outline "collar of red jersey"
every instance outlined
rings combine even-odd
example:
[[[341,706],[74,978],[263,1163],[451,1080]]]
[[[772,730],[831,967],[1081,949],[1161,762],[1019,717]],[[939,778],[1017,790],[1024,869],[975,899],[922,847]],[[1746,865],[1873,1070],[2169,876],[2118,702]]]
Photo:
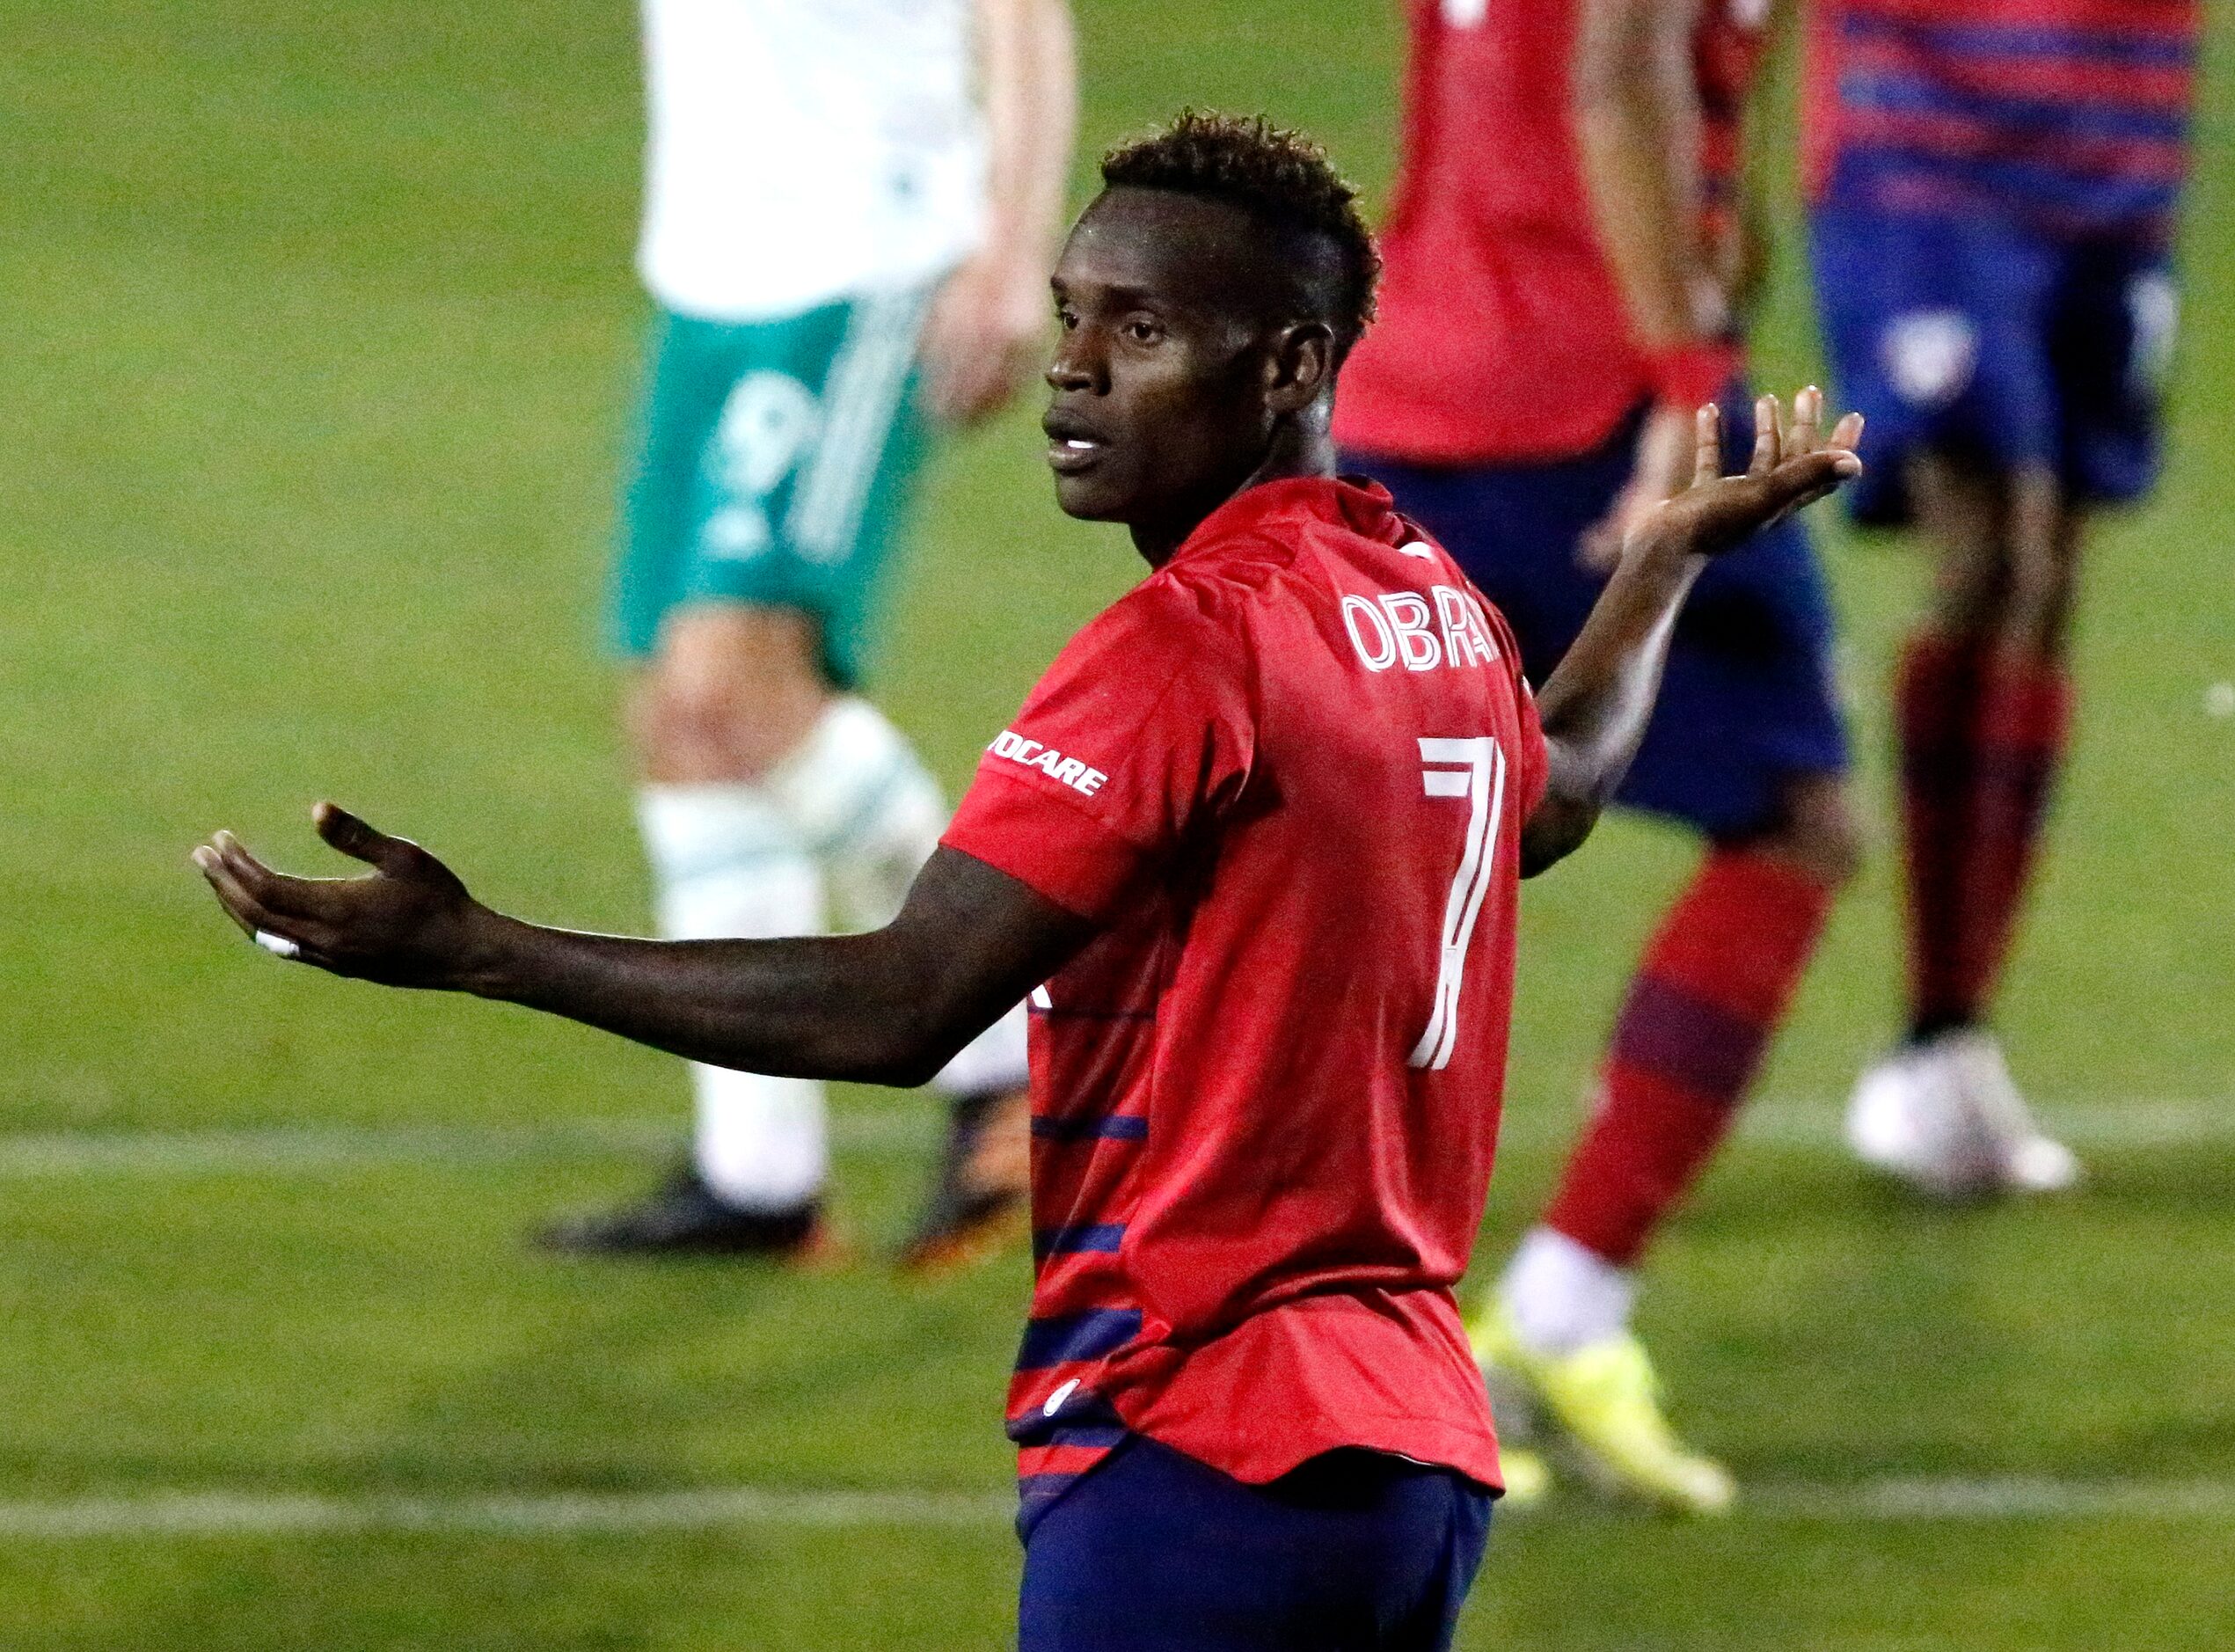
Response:
[[[1184,555],[1192,548],[1253,530],[1275,518],[1308,517],[1394,545],[1401,534],[1391,494],[1378,483],[1360,476],[1326,477],[1311,476],[1276,479],[1249,486],[1223,502],[1194,529],[1176,555]]]

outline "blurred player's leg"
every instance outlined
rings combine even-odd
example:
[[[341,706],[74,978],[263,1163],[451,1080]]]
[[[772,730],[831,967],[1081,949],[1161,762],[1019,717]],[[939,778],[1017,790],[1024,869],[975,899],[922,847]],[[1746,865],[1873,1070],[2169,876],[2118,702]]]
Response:
[[[2030,117],[2002,140],[2041,147],[2026,177],[2045,194],[1977,215],[1912,208],[1947,180],[1929,150],[1913,154],[1901,197],[1834,188],[1811,216],[1822,328],[1846,399],[1867,414],[1869,477],[1850,505],[1866,525],[1914,529],[1936,559],[1934,605],[1906,647],[1896,686],[1908,882],[1910,980],[1907,1037],[1859,1082],[1848,1111],[1848,1136],[1859,1156],[1923,1189],[1943,1196],[2064,1188],[2080,1175],[2074,1155],[2040,1130],[2012,1080],[1991,1023],[2069,734],[2068,633],[2082,528],[2091,508],[2144,497],[2158,472],[2158,401],[2179,306],[2167,257],[2180,172],[2061,174],[2056,143]],[[2129,23],[2148,50],[2175,51],[2191,23],[2171,12]],[[1924,53],[1918,71],[1972,84],[2012,65],[1934,61]],[[2185,81],[2161,87],[2170,121],[2189,89]],[[2076,122],[2095,119],[2088,94],[2062,106]],[[1848,84],[1836,70],[1817,77],[1827,91]]]
[[[850,929],[878,928],[896,915],[919,868],[934,850],[949,816],[939,787],[901,732],[866,699],[845,695],[831,699],[810,735],[771,774],[770,789],[826,876],[841,920]],[[1021,1221],[1029,1168],[1025,1011],[1020,1005],[956,1055],[932,1083],[948,1103],[948,1130],[931,1188],[902,1257],[910,1266],[931,1268],[964,1263],[998,1246]]]
[[[647,780],[639,795],[639,815],[654,879],[660,933],[671,939],[767,938],[816,932],[825,925],[824,875],[771,777],[785,753],[819,718],[829,696],[817,667],[815,627],[796,611],[734,603],[698,603],[668,615],[658,651],[637,687],[633,717]],[[548,1239],[564,1248],[599,1251],[692,1251],[815,1256],[826,1244],[820,1205],[829,1165],[822,1085],[692,1064],[696,1105],[690,1170],[636,1205],[553,1228]]]
[[[781,764],[807,741],[854,665],[859,625],[833,623],[831,591],[850,593],[849,618],[864,610],[881,555],[849,556],[865,537],[880,552],[887,536],[862,530],[869,500],[896,446],[919,303],[902,297],[828,304],[782,319],[730,323],[663,314],[648,386],[641,446],[624,500],[624,544],[611,589],[613,641],[638,666],[629,713],[644,789],[639,804],[663,933],[678,938],[810,934],[826,927],[827,892],[822,869],[771,779]],[[563,1248],[620,1252],[716,1251],[811,1259],[827,1253],[821,1203],[829,1157],[820,1085],[693,1066],[696,1115],[690,1169],[639,1203],[551,1229],[546,1240]]]
[[[808,934],[826,928],[833,904],[850,925],[873,927],[891,918],[946,822],[939,788],[900,731],[851,690],[873,647],[882,586],[926,451],[926,430],[909,394],[923,295],[901,291],[838,303],[778,321],[727,324],[668,317],[654,367],[642,453],[627,496],[627,544],[613,588],[616,642],[641,662],[631,716],[646,788],[640,807],[665,932],[676,938]],[[828,1253],[820,1203],[829,1161],[819,1085],[696,1066],[697,1118],[690,1172],[635,1206],[552,1230],[552,1243],[585,1250],[758,1252],[813,1260]],[[967,1260],[998,1236],[1025,1181],[1022,1012],[974,1042],[941,1078],[953,1104],[940,1186],[961,1190],[926,1234],[934,1260]]]
[[[824,868],[841,921],[851,927],[881,926],[897,912],[917,871],[936,846],[948,815],[939,787],[903,735],[867,701],[845,694],[833,699],[811,734],[786,758],[774,778],[778,793]],[[948,1102],[947,1129],[931,1195],[902,1258],[911,1268],[964,1265],[991,1252],[1016,1228],[1028,1181],[1028,1093],[1022,1006],[961,1050],[932,1083]],[[830,679],[843,684],[855,681],[875,629],[877,593],[922,464],[925,432],[912,403],[905,401],[884,413],[884,433],[868,471],[853,483],[851,522],[829,502],[847,472],[843,437],[860,422],[835,417],[787,515],[786,527],[805,551],[795,582],[822,615]],[[906,308],[911,338],[921,311]]]
[[[1618,1482],[1682,1508],[1715,1513],[1728,1506],[1735,1488],[1727,1470],[1683,1447],[1662,1414],[1649,1361],[1628,1329],[1637,1267],[1655,1232],[1705,1172],[1728,1130],[1810,959],[1837,888],[1852,874],[1857,848],[1840,782],[1822,775],[1788,782],[1786,819],[1776,830],[1742,844],[1714,846],[1659,927],[1626,996],[1599,1079],[1599,1101],[1539,1225],[1527,1236],[1498,1285],[1496,1303],[1476,1330],[1486,1363],[1517,1365],[1569,1432]]]
[[[1850,1142],[1864,1159],[1939,1195],[2058,1189],[2078,1179],[2078,1160],[2038,1129],[2011,1078],[1990,1023],[2066,737],[2065,633],[2084,513],[2145,497],[2157,475],[2158,400],[2179,307],[2171,266],[2206,13],[2191,1],[2103,12],[2081,0],[2044,0],[2028,7],[2023,38],[1968,4],[1937,8],[1931,25],[1861,0],[1814,9],[1804,125],[1816,141],[1810,201],[1816,298],[1842,399],[1866,415],[1866,477],[1848,504],[1866,526],[1916,529],[1939,567],[1935,609],[1906,648],[1897,686],[1909,885],[1910,985],[1908,1037],[1859,1083],[1847,1115]],[[1904,96],[1915,108],[1965,109],[1961,121],[1888,125],[1876,63],[1883,28],[1900,37]],[[2097,137],[2114,127],[2149,138],[2106,147]]]
[[[1938,549],[1939,567],[1934,609],[1905,647],[1897,683],[1910,961],[1909,1029],[1905,1044],[1864,1075],[1849,1113],[1850,1137],[1861,1157],[1942,1196],[2062,1188],[2078,1179],[2078,1160],[2034,1125],[1988,1027],[2068,738],[2070,689],[2063,662],[2079,528],[2052,472],[2029,466],[2009,477],[1925,452],[1910,463],[1908,488],[1919,526]]]
[[[1779,844],[1713,848],[1655,933],[1626,994],[1600,1076],[1600,1101],[1546,1214],[1546,1223],[1619,1267],[1632,1266],[1720,1144],[1757,1071],[1814,948],[1845,868],[1830,864],[1830,846],[1811,866]],[[1808,787],[1827,812],[1838,808],[1837,786],[1819,780]]]

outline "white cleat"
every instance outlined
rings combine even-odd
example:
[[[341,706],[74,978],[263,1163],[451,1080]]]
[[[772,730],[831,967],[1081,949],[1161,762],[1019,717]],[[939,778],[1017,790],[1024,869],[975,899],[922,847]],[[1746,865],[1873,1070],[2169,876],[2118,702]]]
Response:
[[[1947,1034],[1934,1042],[1943,1048],[1957,1088],[1995,1145],[2000,1167],[2000,1185],[2005,1190],[2023,1193],[2058,1192],[2072,1188],[2081,1178],[2081,1165],[2071,1150],[2042,1131],[2012,1079],[1998,1042],[1985,1031],[1973,1030]]]
[[[1984,1032],[1966,1028],[1899,1049],[1865,1072],[1852,1094],[1846,1119],[1846,1137],[1859,1159],[1937,1198],[1963,1200],[2000,1192],[2049,1192],[2070,1188],[2079,1179],[2080,1166],[2070,1150],[2041,1132],[2012,1081],[1995,1039]]]
[[[1981,1196],[1998,1185],[1999,1166],[1993,1144],[1963,1101],[1947,1064],[1938,1056],[1938,1040],[1927,1044],[1902,1046],[1865,1071],[1852,1093],[1844,1123],[1848,1144],[1859,1159],[1934,1197],[1953,1200]]]

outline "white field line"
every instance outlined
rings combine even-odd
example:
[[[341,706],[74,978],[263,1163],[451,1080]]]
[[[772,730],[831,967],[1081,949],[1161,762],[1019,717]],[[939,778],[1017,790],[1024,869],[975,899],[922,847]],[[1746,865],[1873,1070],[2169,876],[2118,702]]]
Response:
[[[594,1121],[542,1126],[373,1126],[290,1125],[191,1130],[103,1130],[0,1134],[0,1181],[96,1175],[152,1175],[339,1170],[395,1165],[466,1165],[611,1158],[654,1158],[680,1152],[688,1122],[680,1115],[676,1120]],[[921,1121],[895,1114],[842,1116],[833,1123],[833,1138],[840,1149],[873,1154],[928,1149],[933,1127],[928,1112]]]
[[[2084,1480],[2023,1477],[1970,1479],[1884,1479],[1843,1485],[1793,1483],[1741,1488],[1739,1509],[1764,1517],[1805,1521],[1894,1523],[2132,1518],[2162,1521],[2235,1522],[2235,1480]]]
[[[734,1487],[649,1493],[566,1493],[535,1495],[464,1495],[414,1497],[271,1495],[232,1492],[172,1492],[46,1501],[0,1501],[0,1540],[59,1543],[103,1539],[280,1538],[339,1533],[425,1533],[534,1537],[759,1527],[797,1530],[918,1529],[998,1530],[1013,1510],[1007,1495],[905,1491],[822,1491]],[[1793,1483],[1749,1488],[1741,1495],[1737,1517],[1789,1523],[1888,1524],[2122,1519],[2212,1524],[2235,1522],[2235,1480],[2098,1481],[2022,1478],[1866,1480],[1849,1485]]]
[[[314,1173],[401,1165],[470,1165],[613,1158],[654,1159],[679,1152],[686,1125],[680,1113],[676,1118],[592,1121],[548,1125],[280,1126],[191,1130],[103,1130],[0,1134],[0,1181],[70,1177]],[[2235,1100],[2137,1100],[2044,1105],[2040,1115],[2049,1131],[2079,1150],[2151,1150],[2235,1141]],[[1838,1105],[1777,1100],[1750,1107],[1742,1115],[1737,1133],[1742,1142],[1774,1150],[1841,1153]],[[936,1128],[933,1107],[927,1103],[919,1113],[839,1114],[831,1123],[834,1144],[842,1151],[867,1156],[915,1156],[928,1151]],[[1569,1139],[1581,1121],[1568,1109],[1537,1107],[1508,1112],[1503,1133],[1505,1145],[1523,1150],[1555,1148]]]
[[[2235,1139],[2235,1098],[2214,1099],[2140,1099],[2035,1104],[2035,1115],[2049,1133],[2077,1149],[2158,1149]],[[1845,1151],[1841,1129],[1844,1101],[1805,1102],[1778,1098],[1742,1110],[1735,1134],[1741,1141],[1779,1149]],[[1512,1139],[1538,1145],[1563,1143],[1581,1123],[1580,1116],[1562,1121],[1541,1112],[1529,1122],[1533,1128],[1512,1135]]]
[[[0,1502],[0,1539],[63,1541],[101,1538],[279,1536],[333,1532],[435,1532],[537,1535],[696,1530],[760,1525],[805,1529],[989,1528],[1013,1512],[1013,1500],[1003,1496],[896,1491],[863,1492],[727,1488],[651,1493],[564,1493],[537,1495],[467,1495],[430,1497],[300,1495],[223,1492],[184,1492]]]

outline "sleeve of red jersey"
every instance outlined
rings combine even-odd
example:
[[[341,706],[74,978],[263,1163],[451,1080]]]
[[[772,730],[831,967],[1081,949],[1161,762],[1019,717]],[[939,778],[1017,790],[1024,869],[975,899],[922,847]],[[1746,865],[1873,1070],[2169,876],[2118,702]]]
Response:
[[[1138,587],[1074,637],[1029,696],[1014,721],[990,743],[942,842],[1019,879],[1058,904],[1091,919],[1110,917],[1128,886],[1212,823],[1241,790],[1253,758],[1254,732],[1245,648],[1239,637],[1212,613],[1208,596],[1163,575]]]

